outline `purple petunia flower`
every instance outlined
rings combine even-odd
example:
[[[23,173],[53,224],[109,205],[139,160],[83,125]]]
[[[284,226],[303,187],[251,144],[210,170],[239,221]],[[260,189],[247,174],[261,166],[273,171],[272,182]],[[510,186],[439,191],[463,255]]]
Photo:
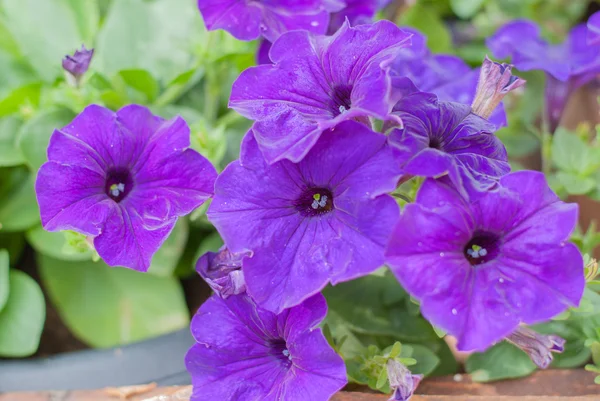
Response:
[[[65,128],[54,131],[48,147],[48,161],[40,168],[37,178],[36,189],[43,227],[48,231],[73,230],[92,237],[95,249],[105,262],[112,266],[123,266],[143,271],[148,269],[153,255],[171,232],[178,217],[190,213],[212,195],[216,171],[209,161],[190,148],[189,129],[184,120],[178,117],[167,121],[155,116],[145,107],[134,105],[124,107],[116,113],[96,105],[90,105]]]
[[[261,1],[251,0],[198,0],[198,6],[208,30],[224,29],[240,40],[248,41],[256,39],[262,36],[272,42],[284,33],[293,30],[304,30],[322,34],[326,32],[329,22],[329,10],[325,3],[331,0],[265,0]]]
[[[524,351],[539,368],[545,369],[549,366],[553,359],[552,353],[562,353],[564,349],[565,340],[559,336],[553,335],[543,335],[525,327],[519,327],[516,331],[508,336],[506,340]]]
[[[407,367],[394,359],[388,359],[386,366],[389,383],[393,392],[391,398],[387,401],[409,401],[423,378],[423,375],[413,375]]]
[[[328,30],[328,34],[334,34],[344,23],[347,18],[351,26],[353,26],[372,23],[375,15],[377,11],[385,7],[392,0],[344,0],[345,6],[340,10],[332,14]]]
[[[588,19],[587,24],[587,45],[596,45],[600,44],[600,12],[596,12]]]
[[[269,165],[262,157],[253,134],[249,133],[242,144],[241,159],[229,165],[218,178],[215,187],[215,197],[207,213],[209,219],[221,234],[227,247],[233,252],[252,251],[253,256],[244,260],[244,274],[248,293],[264,308],[276,312],[298,304],[308,297],[318,292],[329,282],[336,283],[348,280],[370,273],[382,265],[384,248],[399,213],[398,206],[392,197],[385,194],[395,189],[400,173],[384,135],[373,132],[359,122],[347,121],[325,133],[302,161],[297,164],[283,161]]]
[[[191,331],[197,343],[190,350],[185,358],[186,366],[192,377],[193,391],[191,401],[217,400],[222,401],[326,401],[347,383],[345,366],[341,357],[330,347],[318,325],[326,315],[327,307],[324,297],[318,293],[301,304],[276,315],[258,307],[250,297],[243,295],[233,295],[226,299],[213,296],[199,309],[191,324]]]
[[[573,28],[565,42],[557,45],[551,45],[541,37],[540,28],[534,23],[527,20],[518,20],[509,23],[500,28],[486,43],[494,55],[499,58],[510,58],[515,67],[523,71],[534,70],[541,70],[546,72],[546,112],[548,119],[550,132],[554,132],[558,125],[570,93],[574,90],[595,78],[600,71],[600,47],[587,45],[587,29],[583,24]]]
[[[67,55],[63,58],[62,63],[62,68],[74,77],[78,82],[82,75],[86,73],[89,67],[92,58],[94,53],[94,49],[86,49],[83,44],[80,50],[76,50],[73,56]]]
[[[483,193],[471,202],[466,201],[452,186],[432,179],[426,180],[417,195],[416,203],[406,206],[389,243],[386,255],[393,272],[406,290],[421,302],[421,311],[427,319],[458,339],[458,350],[483,350],[514,332],[521,322],[532,324],[547,320],[580,301],[585,285],[582,256],[575,245],[567,242],[577,222],[577,204],[565,204],[550,190],[542,173],[530,171],[520,171],[501,177],[499,189]]]
[[[218,252],[207,252],[199,258],[196,264],[196,270],[199,274],[207,283],[215,293],[224,298],[233,295],[244,293],[246,289],[244,277],[242,270],[242,261],[248,253],[233,253],[223,246]]]
[[[388,66],[400,48],[410,45],[410,36],[388,21],[381,21],[375,24],[351,27],[346,23],[333,37],[316,36],[304,31],[296,31],[283,34],[273,45],[269,53],[274,65],[262,65],[250,68],[243,72],[233,85],[230,106],[246,117],[257,121],[253,128],[256,140],[265,158],[271,163],[284,159],[300,161],[317,141],[322,132],[345,120],[358,119],[369,123],[369,116],[381,119],[387,118],[393,105],[391,97],[391,82],[388,72]]]
[[[421,91],[436,94],[440,100],[456,102],[470,105],[474,100],[480,75],[480,69],[471,69],[460,57],[444,54],[432,54],[426,45],[427,37],[413,28],[401,28],[412,34],[412,46],[401,49],[392,66],[391,73],[393,77],[407,77]],[[506,116],[503,105],[501,103],[488,118],[498,129],[506,125]]]
[[[495,127],[486,120],[472,113],[471,106],[452,102],[439,102],[435,95],[421,92],[416,92],[401,99],[394,108],[394,113],[403,121],[404,129],[395,128],[390,134],[390,142],[395,148],[398,161],[402,167],[403,173],[410,176],[439,177],[447,175],[457,188],[465,188],[467,192],[489,189],[497,183],[498,178],[510,171],[506,150],[503,144],[493,133]]]

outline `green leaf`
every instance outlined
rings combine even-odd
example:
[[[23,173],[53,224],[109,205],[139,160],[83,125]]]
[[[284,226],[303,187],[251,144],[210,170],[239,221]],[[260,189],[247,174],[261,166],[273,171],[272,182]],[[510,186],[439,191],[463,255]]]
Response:
[[[407,344],[403,344],[402,351],[400,355],[401,358],[413,358],[418,362],[409,368],[413,374],[419,374],[428,375],[436,369],[440,362],[440,360],[437,355],[426,346],[415,344]]]
[[[149,71],[138,69],[120,70],[119,75],[128,86],[144,94],[146,97],[149,103],[153,102],[159,94],[160,86]]]
[[[151,265],[148,272],[158,276],[162,276],[167,277],[172,275],[184,251],[188,236],[189,229],[187,221],[183,218],[178,220],[173,230],[167,239],[155,254],[152,259]]]
[[[552,143],[552,161],[561,170],[584,176],[590,175],[600,167],[600,149],[593,148],[574,133],[570,132],[563,128],[559,127],[553,136]]]
[[[61,261],[42,255],[38,258],[41,278],[50,297],[64,322],[77,337],[94,347],[110,347],[142,340],[186,327],[189,323],[189,315],[180,283],[174,278],[160,277],[123,268],[111,268],[101,262],[73,262]]]
[[[18,270],[12,270],[9,277],[10,293],[7,303],[0,313],[0,356],[9,357],[24,357],[35,353],[38,347],[45,319],[45,303],[43,294],[38,284],[26,274]]]
[[[592,191],[596,186],[596,182],[593,178],[587,177],[583,177],[579,175],[571,173],[560,171],[556,173],[556,177],[559,182],[569,194],[574,195],[580,195],[588,193]]]
[[[455,14],[459,17],[463,19],[467,19],[475,15],[482,7],[486,0],[450,0],[450,6]]]
[[[25,161],[17,145],[17,135],[21,122],[20,120],[15,117],[9,117],[11,116],[0,119],[0,167],[12,166],[21,164]]]
[[[36,116],[24,124],[21,128],[18,135],[18,144],[20,149],[32,171],[37,171],[43,163],[47,161],[47,149],[50,138],[55,129],[59,129],[71,122],[75,115],[71,110],[64,108],[58,108],[45,111],[36,115]]]
[[[477,382],[485,382],[504,379],[523,377],[532,373],[536,370],[536,366],[525,353],[509,343],[502,342],[492,347],[483,353],[474,353],[466,360],[466,371],[472,375],[472,379]]]
[[[0,102],[0,118],[20,111],[26,107],[35,107],[39,104],[41,89],[41,83],[33,83],[31,84],[27,84],[16,89],[11,92],[4,98]]]
[[[23,168],[9,168],[0,170],[0,229],[5,232],[22,231],[36,224],[39,220],[39,215],[34,186],[35,176]]]
[[[13,36],[25,58],[29,61],[39,76],[49,83],[62,74],[61,60],[67,54],[71,53],[84,42],[84,37],[79,31],[74,10],[69,7],[70,0],[4,0],[2,4],[7,27]],[[84,3],[88,0],[79,2]]]
[[[91,249],[85,252],[67,252],[67,239],[64,232],[51,232],[44,230],[42,226],[40,225],[32,228],[26,232],[26,236],[27,240],[36,252],[61,260],[74,261],[80,261],[91,260],[93,253]]]
[[[446,26],[438,14],[436,14],[429,6],[418,3],[406,11],[401,17],[400,24],[414,27],[427,36],[427,44],[431,51],[437,53],[451,53],[453,49],[451,36]]]
[[[9,296],[9,253],[4,249],[0,249],[0,313],[5,306]]]

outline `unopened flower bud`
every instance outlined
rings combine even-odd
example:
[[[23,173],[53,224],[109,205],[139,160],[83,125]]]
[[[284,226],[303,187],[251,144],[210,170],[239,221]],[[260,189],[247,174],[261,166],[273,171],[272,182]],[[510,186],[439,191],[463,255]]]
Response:
[[[62,61],[62,65],[63,69],[69,73],[75,80],[78,83],[82,75],[88,70],[94,51],[94,49],[86,49],[83,44],[80,50],[76,50],[72,57],[70,54],[65,56]]]
[[[408,368],[401,363],[394,359],[388,359],[386,366],[387,370],[390,387],[393,391],[392,395],[389,401],[408,401],[412,396],[423,377],[422,375],[413,375]]]
[[[223,298],[245,292],[246,288],[242,268],[242,260],[248,254],[244,253],[236,253],[230,252],[227,248],[223,247],[217,252],[208,252],[200,257],[196,265],[196,270],[212,289],[217,294]]]
[[[472,106],[473,113],[484,118],[488,118],[507,93],[524,85],[526,81],[516,76],[512,75],[512,66],[508,64],[494,62],[486,56],[482,66],[475,96]]]
[[[519,327],[516,331],[507,337],[506,340],[519,348],[529,355],[530,359],[541,369],[545,369],[549,366],[553,359],[552,352],[563,353],[564,349],[565,340],[555,335],[546,335],[540,334],[530,329],[523,327]]]

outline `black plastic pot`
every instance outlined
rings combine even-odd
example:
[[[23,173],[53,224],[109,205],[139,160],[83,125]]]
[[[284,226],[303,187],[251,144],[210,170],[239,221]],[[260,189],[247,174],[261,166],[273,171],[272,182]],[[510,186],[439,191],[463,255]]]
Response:
[[[184,356],[194,342],[188,328],[156,338],[116,348],[88,350],[69,353],[39,359],[0,361],[0,393],[5,392],[48,390],[96,389],[106,387],[125,386],[155,382],[159,385],[183,385],[190,384],[190,378],[184,366]]]

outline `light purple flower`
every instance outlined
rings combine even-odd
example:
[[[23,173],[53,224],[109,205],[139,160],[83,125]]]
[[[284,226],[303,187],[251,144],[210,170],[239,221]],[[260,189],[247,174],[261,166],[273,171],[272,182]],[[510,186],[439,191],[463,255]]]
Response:
[[[86,49],[83,44],[80,50],[76,50],[73,56],[67,55],[63,58],[62,62],[62,66],[64,70],[71,74],[78,81],[84,73],[88,70],[90,63],[94,53],[94,49]]]
[[[384,135],[373,132],[360,123],[348,121],[324,133],[310,152],[298,165],[284,160],[270,165],[263,159],[253,135],[249,133],[242,144],[241,159],[229,165],[218,178],[215,187],[215,197],[207,213],[209,219],[215,226],[232,252],[253,251],[253,256],[244,260],[244,274],[248,293],[264,308],[278,313],[284,309],[298,304],[308,297],[318,292],[329,282],[334,284],[368,274],[382,265],[384,248],[399,213],[398,207],[393,198],[385,194],[395,189],[400,173]]]
[[[417,195],[416,203],[406,206],[389,243],[386,255],[393,272],[406,290],[420,302],[423,315],[431,322],[457,338],[459,350],[483,350],[514,332],[521,323],[532,324],[548,320],[568,307],[579,304],[585,285],[582,256],[574,244],[567,242],[577,222],[577,204],[565,204],[550,190],[542,173],[530,171],[521,171],[502,176],[498,190],[485,192],[469,203],[450,185],[431,179],[426,180]]]
[[[318,325],[326,315],[327,307],[324,297],[319,293],[300,304],[277,315],[260,308],[247,295],[233,295],[226,299],[213,296],[199,309],[191,324],[191,331],[197,343],[190,350],[185,358],[186,366],[192,377],[193,391],[191,401],[219,400],[217,401],[326,401],[347,383],[345,366],[341,357],[330,347]]]
[[[588,19],[587,24],[587,45],[596,45],[600,44],[600,12],[596,12]]]
[[[226,247],[222,247],[218,252],[207,252],[199,258],[196,264],[196,270],[216,294],[224,298],[233,295],[244,293],[246,289],[244,277],[242,269],[242,262],[247,253],[232,253]]]
[[[587,28],[583,25],[579,25],[573,28],[565,42],[557,45],[550,44],[542,38],[539,27],[533,22],[526,20],[517,20],[506,24],[487,40],[487,45],[495,56],[499,58],[510,58],[515,67],[522,71],[535,70],[541,70],[546,72],[546,109],[551,133],[555,130],[558,125],[570,93],[574,90],[595,78],[600,71],[600,47],[587,45]]]
[[[409,401],[423,378],[423,375],[413,375],[407,367],[394,359],[388,359],[386,366],[390,387],[393,392],[389,401]]]
[[[257,39],[261,36],[272,42],[284,33],[293,30],[305,30],[322,34],[326,32],[329,22],[329,13],[325,6],[325,0],[198,0],[198,6],[203,17],[207,30],[223,29],[232,34],[236,39],[247,41]]]
[[[54,131],[48,147],[48,161],[40,169],[37,178],[36,189],[43,227],[48,231],[71,230],[93,237],[93,245],[104,261],[111,266],[123,266],[143,271],[148,269],[153,255],[171,232],[178,217],[190,213],[212,195],[216,171],[209,161],[190,148],[189,129],[184,120],[178,117],[167,121],[155,116],[145,107],[134,105],[124,107],[116,113],[96,105],[90,105],[65,128]]]
[[[427,37],[414,28],[401,28],[412,35],[412,46],[401,49],[392,66],[391,73],[393,77],[407,77],[421,91],[436,94],[440,100],[456,102],[471,105],[475,97],[480,74],[480,68],[472,69],[458,56],[442,54],[432,54],[426,45]],[[498,128],[506,126],[506,115],[501,102],[488,119]]]
[[[406,175],[438,178],[446,175],[458,189],[464,187],[467,192],[475,190],[485,190],[496,185],[498,178],[510,171],[505,147],[493,133],[495,127],[486,120],[472,113],[469,105],[451,102],[440,102],[433,94],[418,92],[402,98],[394,108],[394,112],[403,122],[405,128],[396,128],[390,134],[390,143],[394,146],[399,164]]]
[[[391,82],[388,72],[389,64],[394,58],[398,50],[410,44],[410,36],[388,21],[381,21],[375,24],[351,27],[346,23],[333,37],[316,36],[304,31],[295,31],[284,34],[274,43],[270,51],[270,57],[274,64],[252,67],[243,72],[233,85],[230,106],[246,117],[257,121],[253,128],[256,140],[265,158],[271,163],[284,159],[300,161],[317,141],[322,132],[345,120],[358,119],[369,124],[369,116],[385,120],[393,105],[391,94]]]
[[[525,85],[526,81],[516,76],[512,75],[512,66],[507,64],[495,62],[491,60],[486,56],[482,65],[477,87],[476,94],[472,104],[472,113],[488,119],[507,93]]]
[[[553,359],[552,353],[562,353],[564,349],[565,340],[559,336],[553,335],[543,335],[525,327],[519,327],[516,331],[509,335],[506,340],[524,351],[539,368],[545,369],[549,366]]]

